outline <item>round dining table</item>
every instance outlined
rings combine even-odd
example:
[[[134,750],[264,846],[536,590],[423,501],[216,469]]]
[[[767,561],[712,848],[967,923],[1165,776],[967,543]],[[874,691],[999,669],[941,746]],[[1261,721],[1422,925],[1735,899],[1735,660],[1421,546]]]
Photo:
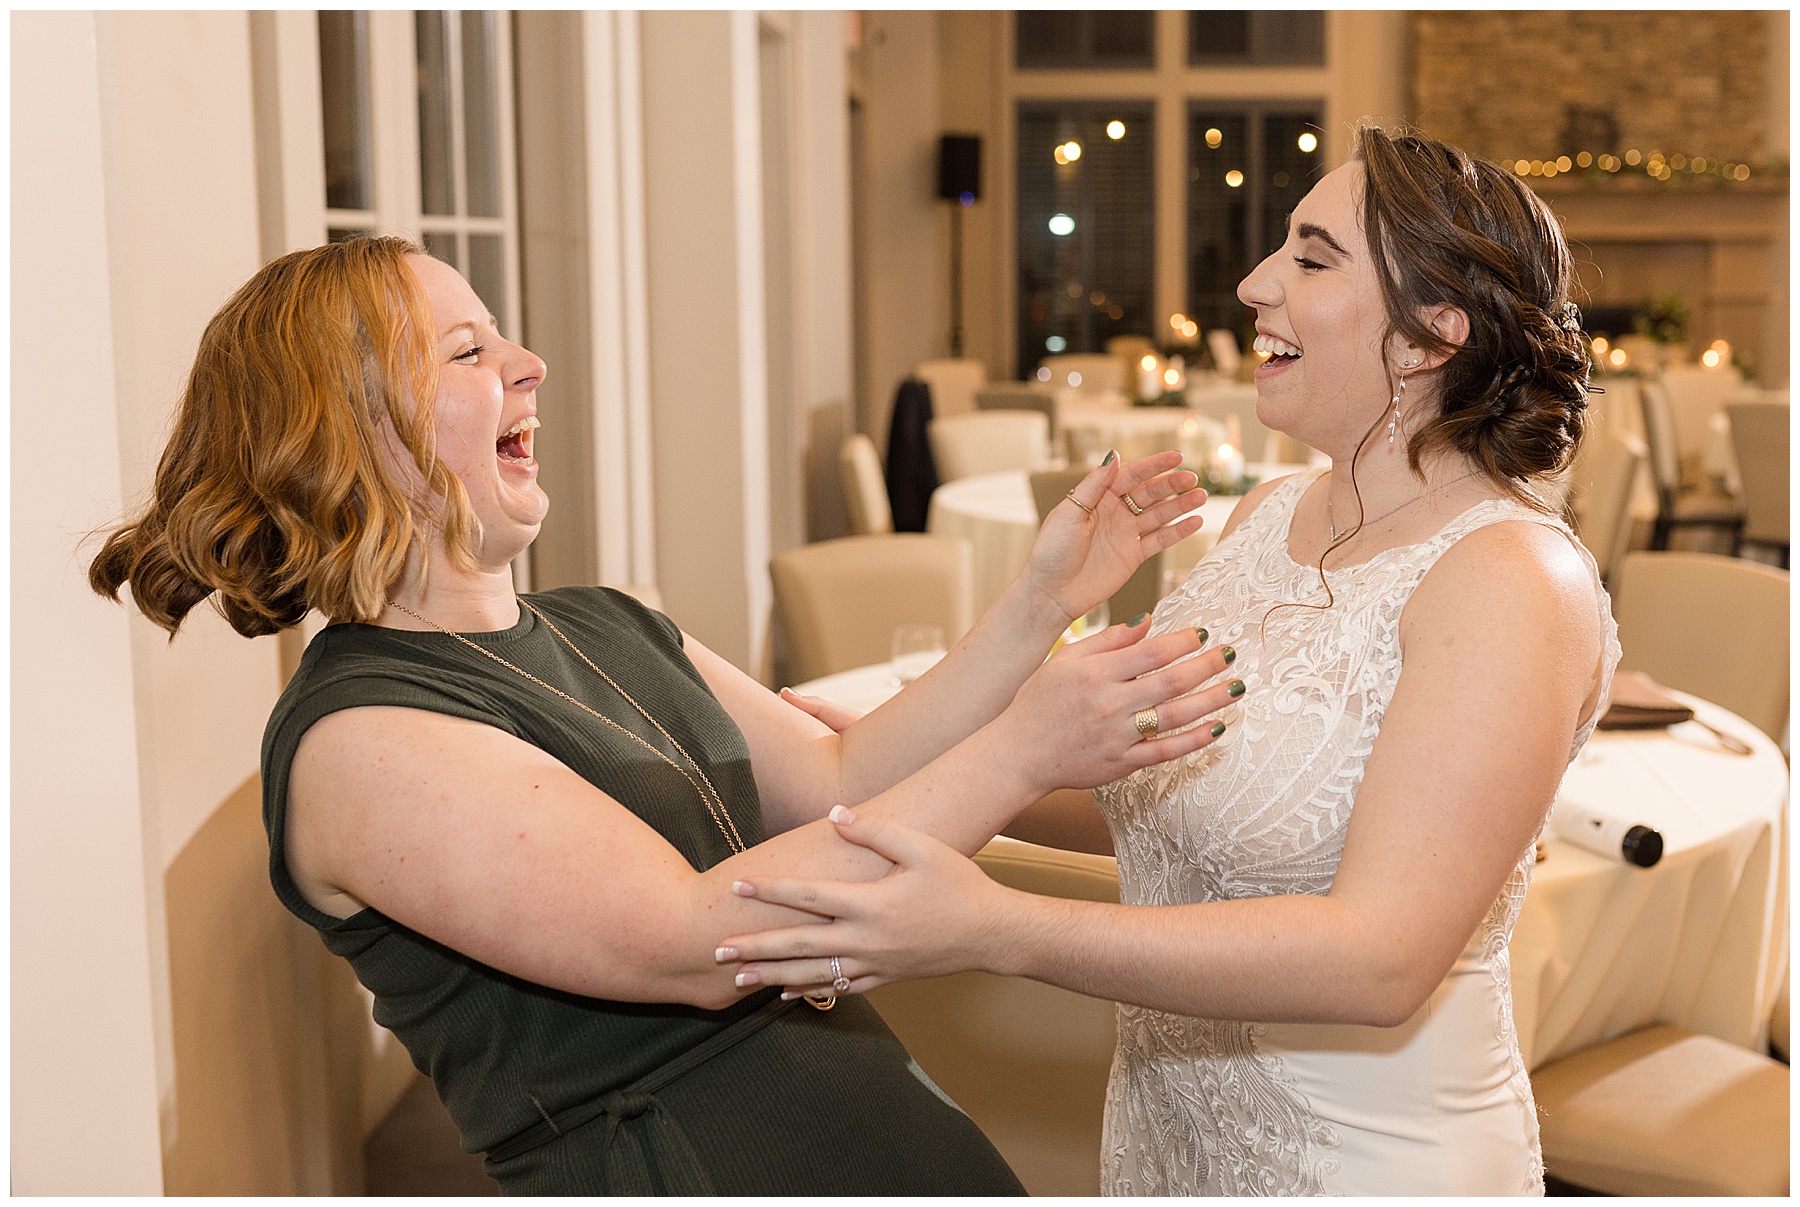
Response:
[[[1027,471],[1010,470],[958,479],[939,486],[930,499],[926,528],[928,533],[965,538],[973,549],[972,615],[982,615],[1024,566],[1040,525]],[[1217,535],[1239,501],[1239,495],[1213,495],[1200,509],[1204,522],[1202,529],[1165,554],[1165,564],[1188,568],[1217,541]],[[1260,481],[1302,470],[1300,466],[1258,464],[1247,467]]]
[[[1741,739],[1752,753],[1732,754],[1702,725],[1690,721],[1661,730],[1598,730],[1565,774],[1558,798],[1661,832],[1665,846],[1661,861],[1646,869],[1558,840],[1554,813],[1510,945],[1514,1013],[1522,1057],[1533,1070],[1561,1056],[1653,1023],[1670,1023],[1756,1050],[1765,1044],[1770,1007],[1787,969],[1786,835],[1788,771],[1778,748],[1754,726],[1722,708],[1675,692],[1708,725]],[[794,689],[865,713],[901,691],[885,662],[817,679]]]

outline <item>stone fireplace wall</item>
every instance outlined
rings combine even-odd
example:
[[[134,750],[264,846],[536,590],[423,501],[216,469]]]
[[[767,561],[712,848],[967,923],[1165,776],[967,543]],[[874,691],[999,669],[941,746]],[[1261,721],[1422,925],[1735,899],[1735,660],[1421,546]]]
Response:
[[[1752,11],[1564,12],[1468,11],[1413,14],[1414,115],[1430,134],[1492,159],[1541,159],[1580,152],[1620,154],[1631,147],[1753,163],[1787,147],[1769,148],[1767,84],[1770,13]]]
[[[1786,387],[1788,372],[1787,13],[1762,11],[1584,12],[1417,12],[1411,15],[1411,115],[1423,132],[1497,161],[1552,160],[1558,155],[1660,153],[1750,165],[1746,182],[1700,179],[1652,180],[1640,171],[1570,173],[1528,179],[1562,220],[1577,262],[1581,301],[1588,306],[1628,307],[1674,293],[1687,303],[1691,316],[1687,355],[1694,356],[1714,339],[1726,338],[1763,386]]]

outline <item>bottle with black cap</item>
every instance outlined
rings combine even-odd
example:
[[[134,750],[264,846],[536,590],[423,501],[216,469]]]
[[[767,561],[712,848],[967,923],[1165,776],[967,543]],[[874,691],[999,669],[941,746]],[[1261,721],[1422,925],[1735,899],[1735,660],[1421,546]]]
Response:
[[[1626,821],[1562,797],[1555,805],[1551,821],[1556,837],[1581,848],[1640,867],[1648,868],[1656,864],[1664,852],[1664,839],[1654,828]]]

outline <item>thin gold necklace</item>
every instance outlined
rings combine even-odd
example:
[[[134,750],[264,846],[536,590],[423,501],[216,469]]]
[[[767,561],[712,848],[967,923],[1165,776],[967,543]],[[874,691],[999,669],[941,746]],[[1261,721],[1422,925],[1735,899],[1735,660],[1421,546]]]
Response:
[[[484,647],[393,600],[388,601],[391,606],[468,646],[574,705],[647,749],[690,781],[733,853],[742,853],[747,849],[716,788],[701,766],[663,726],[617,682],[583,653],[550,619],[521,596],[518,602],[539,620],[598,676],[638,711],[692,766],[698,780],[661,750],[586,704]],[[803,999],[816,1010],[830,1011],[836,1004],[836,994],[805,994]]]
[[[1468,473],[1417,495],[1396,507],[1371,520],[1362,521],[1359,527],[1366,529],[1396,514],[1400,511],[1451,486],[1475,476],[1482,471],[1476,470]],[[1334,544],[1347,533],[1340,533],[1335,523],[1335,513],[1328,487],[1327,502],[1329,536],[1330,542]]]
[[[729,849],[735,854],[747,849],[716,788],[702,767],[664,727],[616,681],[590,659],[540,611],[522,597],[519,601],[597,675],[644,717],[692,767],[698,778],[664,752],[615,721],[490,650],[395,601],[389,600],[391,606],[451,637],[572,704],[650,751],[689,781],[699,795],[708,813],[725,838]]]

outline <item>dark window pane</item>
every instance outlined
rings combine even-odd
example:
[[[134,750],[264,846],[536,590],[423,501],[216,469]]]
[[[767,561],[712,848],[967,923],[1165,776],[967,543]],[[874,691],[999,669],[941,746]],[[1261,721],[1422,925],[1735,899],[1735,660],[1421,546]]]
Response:
[[[504,262],[501,236],[472,234],[468,236],[469,266],[467,275],[470,285],[497,320],[497,327],[503,332],[508,329],[505,309]]]
[[[1304,113],[1266,113],[1262,120],[1263,133],[1259,206],[1262,213],[1259,245],[1253,250],[1258,261],[1279,247],[1285,238],[1287,217],[1321,175],[1324,157],[1319,139],[1316,115]]]
[[[374,234],[373,230],[361,228],[343,228],[333,227],[328,229],[328,242],[335,243],[341,242],[354,237]]]
[[[1325,60],[1325,13],[1317,10],[1195,11],[1188,14],[1188,59],[1192,65],[1323,65]]]
[[[417,77],[421,182],[421,211],[426,214],[450,215],[456,213],[452,142],[452,114],[449,65],[449,26],[443,12],[427,11],[416,13]]]
[[[365,210],[374,208],[371,157],[367,12],[321,11],[318,15],[318,27],[327,208]]]
[[[461,270],[461,260],[458,254],[457,237],[454,232],[438,231],[424,231],[423,236],[425,250],[433,257]]]
[[[1251,13],[1247,11],[1199,11],[1189,13],[1189,58],[1192,63],[1216,61],[1242,61],[1249,55],[1251,48]]]
[[[1237,286],[1254,266],[1282,245],[1288,216],[1320,176],[1324,156],[1318,133],[1322,106],[1284,107],[1207,101],[1193,104],[1189,111],[1188,276],[1189,314],[1203,330],[1220,326],[1234,331],[1247,343],[1254,316],[1236,297]]]
[[[462,12],[461,17],[462,36],[461,41],[467,211],[470,215],[498,217],[501,212],[497,81],[495,67],[494,15],[490,12]]]
[[[1020,104],[1018,112],[1018,373],[1029,377],[1045,354],[1104,351],[1107,339],[1123,334],[1153,335],[1154,136],[1153,107],[1146,101]],[[1121,125],[1121,138],[1109,137],[1108,125]],[[1072,160],[1065,151],[1071,142],[1080,148]]]
[[[1190,111],[1188,215],[1189,315],[1203,330],[1223,326],[1237,331],[1246,310],[1236,298],[1236,287],[1250,267],[1251,190],[1243,186],[1252,167],[1248,117],[1245,113],[1208,108]]]
[[[1143,11],[1093,11],[1043,10],[1017,12],[1015,21],[1016,61],[1018,68],[1147,69],[1154,67],[1154,13]]]
[[[1325,58],[1324,13],[1319,11],[1289,11],[1271,10],[1259,14],[1255,52],[1257,63],[1271,65],[1323,65]]]

